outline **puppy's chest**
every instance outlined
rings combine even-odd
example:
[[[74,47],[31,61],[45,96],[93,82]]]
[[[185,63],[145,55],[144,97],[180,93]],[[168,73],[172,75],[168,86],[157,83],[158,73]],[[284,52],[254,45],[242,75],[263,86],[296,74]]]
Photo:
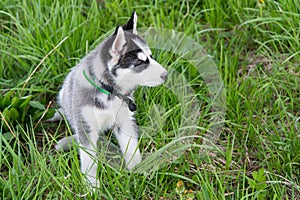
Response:
[[[115,96],[101,95],[102,94],[95,96],[94,100],[94,104],[97,109],[99,109],[99,111],[103,110],[103,111],[107,110],[111,111],[112,116],[113,115],[121,109],[124,109],[126,105],[122,100]]]
[[[128,108],[127,104],[123,101],[117,97],[112,98],[108,98],[108,96],[102,95],[98,95],[100,96],[95,96],[93,104],[90,103],[85,105],[81,107],[81,112],[80,112],[83,118],[89,126],[91,131],[92,130],[106,130],[125,121],[132,120],[133,120],[133,114]],[[101,104],[102,105],[97,105],[97,104]]]
[[[97,114],[97,120],[105,120],[109,123],[107,124],[114,123],[119,120],[132,119],[133,117],[133,112],[130,111],[126,102],[115,96],[114,97],[110,97],[102,95],[100,95],[95,98],[94,105],[94,109]]]

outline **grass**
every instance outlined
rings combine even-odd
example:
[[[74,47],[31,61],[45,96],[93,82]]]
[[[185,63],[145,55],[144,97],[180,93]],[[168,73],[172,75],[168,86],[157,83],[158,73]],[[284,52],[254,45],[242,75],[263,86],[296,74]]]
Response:
[[[0,84],[1,94],[0,183],[1,199],[186,199],[194,197],[194,199],[300,199],[300,88],[300,45],[299,38],[300,23],[299,18],[300,6],[296,1],[290,0],[240,1],[236,0],[222,1],[155,1],[152,5],[145,1],[113,1],[57,0],[51,1],[47,0],[35,1],[3,0],[0,4]],[[80,164],[77,151],[57,152],[52,148],[61,136],[71,134],[70,128],[66,122],[52,124],[40,122],[45,118],[49,117],[55,105],[48,102],[54,101],[64,78],[70,69],[88,52],[101,42],[116,25],[126,22],[132,11],[136,10],[139,16],[138,27],[153,27],[171,29],[185,34],[202,45],[211,56],[222,78],[226,92],[225,111],[219,137],[214,141],[205,141],[212,125],[211,118],[215,113],[213,109],[209,90],[202,75],[196,72],[192,65],[178,55],[161,50],[153,49],[154,57],[171,71],[186,76],[186,81],[180,86],[191,89],[196,93],[184,104],[180,103],[185,94],[183,89],[178,95],[168,87],[148,88],[139,88],[136,94],[138,109],[136,116],[143,135],[140,146],[144,153],[159,152],[159,149],[173,151],[182,148],[176,154],[179,159],[171,160],[164,156],[165,164],[158,169],[140,173],[129,173],[101,162],[99,169],[99,176],[102,184],[95,193],[90,193],[80,172]],[[195,127],[191,128],[184,123],[194,119],[186,117],[191,112],[187,109],[196,98],[201,110]],[[174,138],[189,142],[189,146],[174,142]],[[184,140],[182,130],[194,138]]]

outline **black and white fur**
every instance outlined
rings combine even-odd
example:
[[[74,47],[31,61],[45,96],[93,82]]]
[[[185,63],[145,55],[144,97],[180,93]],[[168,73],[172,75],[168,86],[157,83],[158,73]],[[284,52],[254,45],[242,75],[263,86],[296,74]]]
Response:
[[[96,178],[97,166],[97,142],[101,134],[106,130],[111,129],[117,141],[125,161],[127,168],[131,169],[141,162],[141,155],[138,146],[138,129],[133,116],[135,108],[132,97],[133,90],[138,86],[156,86],[162,84],[167,78],[167,71],[157,62],[152,58],[150,49],[146,43],[137,33],[137,14],[134,12],[129,20],[125,25],[117,27],[115,33],[111,36],[103,41],[98,47],[81,60],[82,61],[73,68],[66,78],[58,97],[61,108],[59,109],[60,113],[64,114],[74,132],[73,136],[67,137],[60,140],[55,148],[66,150],[69,142],[73,139],[77,141],[80,147],[81,170],[93,186],[97,186],[99,183]],[[99,91],[87,81],[83,74],[83,71],[101,87],[109,91],[112,94],[106,94]],[[61,118],[57,112],[52,121]]]

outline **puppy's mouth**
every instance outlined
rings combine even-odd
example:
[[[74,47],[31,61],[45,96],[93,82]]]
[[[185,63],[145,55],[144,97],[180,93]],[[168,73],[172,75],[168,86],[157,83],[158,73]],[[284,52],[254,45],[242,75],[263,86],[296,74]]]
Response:
[[[158,80],[154,81],[151,81],[141,84],[141,86],[145,86],[152,87],[158,86],[162,84],[167,80],[168,74],[169,73],[165,72],[160,75],[160,79],[157,81]]]
[[[149,82],[141,84],[141,86],[149,87],[153,87],[161,85],[166,81],[163,80],[159,82]]]

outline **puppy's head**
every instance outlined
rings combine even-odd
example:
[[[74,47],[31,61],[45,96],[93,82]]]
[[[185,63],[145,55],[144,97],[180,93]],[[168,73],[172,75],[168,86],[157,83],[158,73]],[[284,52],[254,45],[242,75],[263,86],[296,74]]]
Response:
[[[122,91],[126,91],[134,89],[137,86],[156,86],[162,84],[166,79],[168,74],[165,68],[161,66],[158,62],[153,59],[151,51],[144,39],[138,36],[137,29],[137,16],[134,11],[127,24],[117,27],[115,33],[111,36],[110,41],[110,46],[108,52],[109,59],[107,61],[107,69],[113,81]]]

